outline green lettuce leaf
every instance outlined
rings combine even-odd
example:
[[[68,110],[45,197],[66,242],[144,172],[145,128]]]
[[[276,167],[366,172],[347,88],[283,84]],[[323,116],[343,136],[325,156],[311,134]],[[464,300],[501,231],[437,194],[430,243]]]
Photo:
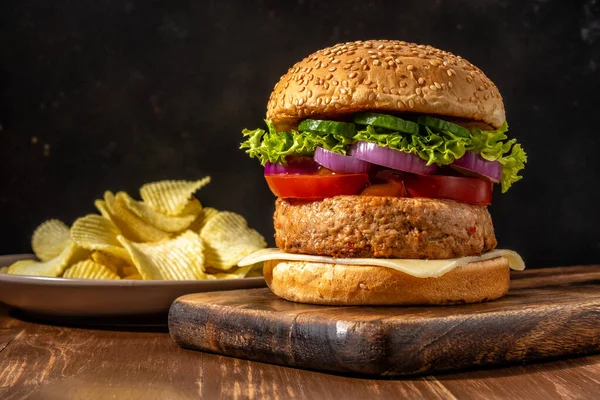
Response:
[[[261,129],[250,130],[244,129],[242,133],[246,139],[240,146],[241,149],[246,149],[246,153],[253,158],[258,158],[263,166],[268,162],[274,163],[278,163],[286,165],[286,157],[289,155],[301,155],[312,156],[317,146],[320,146],[328,150],[341,154],[346,154],[347,147],[351,144],[356,143],[355,139],[335,134],[325,134],[314,132],[298,132],[293,130],[290,132],[277,132],[270,120],[266,120],[268,131]]]
[[[476,128],[472,129],[470,137],[458,136],[449,131],[434,131],[424,125],[418,135],[396,132],[370,126],[358,131],[354,137],[312,132],[277,132],[273,124],[267,120],[268,131],[261,129],[250,130],[244,129],[242,133],[246,139],[240,146],[249,156],[258,158],[263,166],[267,162],[285,164],[287,155],[313,155],[317,145],[340,154],[345,154],[348,146],[359,141],[367,141],[386,147],[417,155],[428,163],[426,164],[448,165],[460,158],[468,151],[478,152],[484,158],[491,161],[498,160],[503,166],[501,181],[502,192],[506,192],[512,184],[523,178],[517,174],[524,168],[527,157],[520,144],[516,144],[516,139],[509,140],[506,134],[508,127],[506,121],[498,130],[486,131]]]

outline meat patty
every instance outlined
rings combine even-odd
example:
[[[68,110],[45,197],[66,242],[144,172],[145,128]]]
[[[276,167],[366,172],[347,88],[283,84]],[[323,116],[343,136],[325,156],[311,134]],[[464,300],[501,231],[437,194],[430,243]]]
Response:
[[[490,215],[486,207],[459,203],[451,200],[362,196],[339,196],[316,201],[277,199],[274,220],[276,245],[285,252],[340,257],[364,257],[426,259],[441,259],[475,255],[494,249],[497,244]]]

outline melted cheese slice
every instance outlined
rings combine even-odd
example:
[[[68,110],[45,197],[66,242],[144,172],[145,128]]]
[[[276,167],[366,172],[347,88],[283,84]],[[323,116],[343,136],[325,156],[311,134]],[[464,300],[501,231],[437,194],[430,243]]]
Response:
[[[519,254],[510,250],[494,250],[481,255],[450,259],[436,260],[401,259],[367,258],[336,258],[325,256],[319,256],[287,253],[275,248],[270,248],[257,251],[243,258],[238,264],[241,267],[264,261],[273,260],[306,261],[310,262],[365,266],[377,266],[389,268],[420,278],[439,277],[454,269],[465,265],[472,262],[488,260],[500,257],[504,257],[508,260],[510,268],[514,270],[522,270],[526,268],[523,260]]]

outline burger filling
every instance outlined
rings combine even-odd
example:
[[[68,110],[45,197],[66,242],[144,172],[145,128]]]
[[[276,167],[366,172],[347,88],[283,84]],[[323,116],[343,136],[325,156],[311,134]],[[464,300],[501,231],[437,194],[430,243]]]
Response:
[[[351,116],[349,121],[339,121],[304,119],[296,129],[280,133],[271,121],[266,120],[267,129],[243,130],[245,141],[240,145],[252,157],[257,157],[265,168],[265,177],[273,193],[282,198],[317,199],[345,195],[412,197],[448,199],[470,204],[487,205],[491,203],[493,184],[499,183],[505,193],[513,183],[521,179],[519,172],[527,161],[526,153],[515,139],[507,140],[507,123],[495,130],[474,123],[454,122],[428,116],[399,117],[385,114],[362,112]]]

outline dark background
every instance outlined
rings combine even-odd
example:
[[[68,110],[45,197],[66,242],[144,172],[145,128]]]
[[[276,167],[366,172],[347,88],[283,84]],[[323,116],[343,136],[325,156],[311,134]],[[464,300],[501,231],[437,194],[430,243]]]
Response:
[[[276,81],[294,63],[319,48],[350,40],[380,38],[397,39],[432,45],[461,55],[480,67],[496,83],[504,97],[510,131],[527,149],[530,159],[522,180],[503,196],[498,190],[491,208],[500,247],[518,249],[530,267],[600,263],[599,121],[600,7],[597,1],[421,1],[237,1],[139,1],[107,0],[5,1],[0,1],[0,254],[29,252],[31,231],[46,218],[59,218],[70,224],[78,216],[95,211],[92,202],[106,190],[125,190],[135,195],[142,183],[162,179],[194,179],[210,174],[214,181],[198,194],[203,204],[241,213],[272,242],[273,197],[264,182],[261,166],[238,149],[242,129],[262,126],[267,99]]]

